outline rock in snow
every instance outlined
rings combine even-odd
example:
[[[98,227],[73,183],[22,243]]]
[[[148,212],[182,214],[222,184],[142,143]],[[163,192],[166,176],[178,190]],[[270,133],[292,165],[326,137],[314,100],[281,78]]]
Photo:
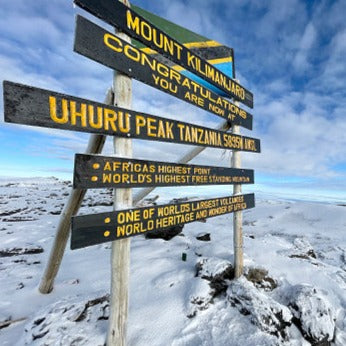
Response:
[[[209,241],[211,240],[210,233],[204,232],[199,234],[196,237],[197,240],[202,241]]]
[[[190,298],[190,304],[187,316],[190,318],[195,317],[198,310],[206,310],[213,302],[214,298],[227,291],[228,283],[234,276],[234,270],[232,264],[228,261],[216,258],[201,258],[196,264],[196,278],[200,278],[196,284],[196,289],[194,293]]]
[[[301,331],[305,338],[314,345],[329,345],[329,341],[333,339],[335,332],[335,323],[336,317],[334,309],[323,292],[309,285],[294,285],[288,293],[288,304],[294,316],[294,322]]]
[[[210,281],[214,278],[222,277],[224,279],[232,279],[234,275],[233,271],[233,267],[231,262],[217,258],[202,258],[197,262],[196,267],[196,276],[206,279]]]
[[[107,327],[106,321],[109,317],[109,297],[107,295],[96,298],[90,299],[84,299],[76,298],[67,300],[63,300],[48,307],[38,312],[34,318],[25,326],[25,334],[21,342],[22,345],[35,345],[39,346],[48,345],[86,345],[103,346],[105,341],[105,334]]]
[[[293,243],[294,245],[293,253],[288,257],[293,258],[312,259],[316,259],[316,255],[314,250],[312,246],[308,241],[308,240],[303,237],[301,238],[296,238]]]
[[[197,262],[196,267],[196,276],[200,277],[209,281],[210,288],[212,289],[211,294],[213,298],[219,295],[224,292],[226,292],[229,280],[232,280],[234,276],[234,269],[231,263],[228,261],[216,258],[204,258]]]
[[[263,289],[266,291],[271,291],[277,287],[277,283],[274,279],[269,276],[268,275],[268,270],[261,268],[249,267],[245,267],[244,270],[244,274],[247,279],[255,285],[255,287]]]
[[[263,331],[267,332],[285,340],[288,338],[288,328],[292,323],[292,314],[287,307],[279,303],[266,294],[260,291],[251,283],[242,277],[237,280],[232,282],[227,289],[227,298],[231,305],[237,307],[240,312],[245,315],[248,315],[251,321]]]

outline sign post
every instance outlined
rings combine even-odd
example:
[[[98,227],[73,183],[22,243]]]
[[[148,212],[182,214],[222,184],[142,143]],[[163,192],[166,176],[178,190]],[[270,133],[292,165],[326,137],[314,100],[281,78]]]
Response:
[[[111,256],[111,272],[110,305],[110,312],[107,336],[107,346],[126,346],[126,339],[129,299],[130,253],[131,240],[129,238],[112,243]],[[121,107],[131,108],[132,102],[132,83],[131,78],[119,72],[114,71],[113,85],[114,95],[114,105]],[[126,189],[114,189],[114,210],[121,209],[128,207],[132,208],[132,189],[128,188]],[[122,156],[132,157],[132,139],[114,137],[113,141],[115,154]],[[127,41],[131,41],[125,34],[119,33],[117,35]],[[121,0],[125,5],[129,6],[128,0]]]
[[[235,278],[239,278],[243,273],[243,244],[242,223],[242,211],[236,211],[233,215],[233,233],[234,255],[234,272]],[[241,168],[241,155],[239,151],[234,150],[232,154],[231,165],[232,168]],[[241,194],[242,190],[241,184],[235,184],[233,187],[233,193],[235,196]],[[240,135],[240,127],[237,125],[232,125],[232,134]]]

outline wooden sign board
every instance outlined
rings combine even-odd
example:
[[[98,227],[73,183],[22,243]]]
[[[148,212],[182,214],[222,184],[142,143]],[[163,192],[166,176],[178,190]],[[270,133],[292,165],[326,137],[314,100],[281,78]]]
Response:
[[[174,38],[166,33],[130,8],[118,1],[104,0],[74,0],[76,4],[111,25],[116,27],[121,31],[125,33],[165,56],[200,77],[227,93],[229,97],[233,97],[251,108],[253,107],[253,94],[237,83],[229,77],[202,58],[183,45]]]
[[[131,9],[141,16],[147,21],[159,28],[167,34],[175,39],[181,44],[198,56],[202,58],[219,70],[227,76],[234,79],[235,75],[234,53],[233,49],[221,43],[201,35],[176,24],[141,8],[135,5],[131,4]],[[229,97],[229,94],[209,83],[204,79],[194,74],[190,71],[179,65],[138,41],[132,38],[132,44],[146,53],[153,56],[161,62],[193,80],[218,94],[219,96]]]
[[[252,129],[252,115],[225,99],[215,93],[169,67],[130,44],[84,18],[77,15],[77,20],[74,49],[78,53],[113,69],[123,73],[130,77],[138,80],[153,87],[194,105],[229,121],[233,124],[239,125],[248,129]]]
[[[7,81],[3,82],[4,97],[4,113],[6,122],[52,128],[116,136],[121,137],[195,145],[253,152],[260,152],[260,141],[254,138],[232,134],[207,128],[143,113],[137,113],[136,111],[108,105],[55,92],[23,85]]]
[[[148,161],[116,157],[110,157],[95,155],[76,154],[74,168],[74,188],[86,189],[93,188],[105,188],[109,187],[118,188],[146,187],[153,186],[181,186],[204,185],[245,184],[252,184],[254,181],[254,174],[253,170],[239,169],[220,167],[192,165],[153,161]]]
[[[254,194],[241,195],[193,201],[183,203],[162,205],[149,207],[128,209],[90,215],[76,216],[72,217],[72,222],[71,249],[76,249],[98,244],[135,236],[149,231],[163,229],[180,224],[190,223],[195,221],[251,208],[255,207]]]

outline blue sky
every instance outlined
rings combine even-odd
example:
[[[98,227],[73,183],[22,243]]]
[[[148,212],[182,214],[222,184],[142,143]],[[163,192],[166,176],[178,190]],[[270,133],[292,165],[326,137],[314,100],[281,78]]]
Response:
[[[344,18],[346,11],[346,1],[265,0],[261,1],[233,0],[179,0],[143,1],[137,0],[135,4],[203,35],[234,48],[237,77],[243,85],[254,93],[255,107],[250,111],[254,116],[254,131],[241,130],[244,135],[261,138],[262,154],[244,153],[242,157],[243,167],[256,169],[256,188],[269,191],[294,191],[314,195],[323,194],[346,200],[346,22]],[[2,2],[0,9],[0,68],[1,78],[95,100],[102,101],[112,80],[112,70],[73,52],[75,13],[81,13],[97,23],[102,23],[72,5],[72,1],[50,0],[13,0]],[[88,135],[72,132],[11,125],[3,123],[3,107],[1,99],[0,108],[1,119],[0,128],[0,176],[57,176],[71,180],[74,153],[85,151]],[[133,82],[133,109],[213,127],[219,123],[221,119],[138,82]],[[134,140],[134,155],[139,158],[174,161],[191,148],[178,144],[168,144]],[[227,166],[230,158],[222,150],[208,149],[193,163]],[[110,154],[112,150],[109,139],[104,153]]]

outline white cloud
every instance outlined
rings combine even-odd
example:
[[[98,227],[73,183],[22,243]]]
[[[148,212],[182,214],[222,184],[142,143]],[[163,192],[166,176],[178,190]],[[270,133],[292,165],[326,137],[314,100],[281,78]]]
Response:
[[[307,24],[299,45],[298,51],[295,56],[293,61],[293,65],[296,70],[300,73],[306,73],[309,68],[311,68],[311,63],[309,60],[309,55],[312,48],[315,42],[316,38],[316,29],[315,29],[313,24],[311,22]]]
[[[336,92],[341,88],[344,89],[341,91],[345,92],[345,88],[346,68],[345,60],[346,54],[346,27],[345,29],[337,33],[333,38],[329,48],[329,57],[324,66],[325,66],[322,76],[324,80],[324,84],[328,89],[328,90]]]
[[[266,119],[266,127],[259,133],[262,145],[262,154],[251,157],[246,156],[245,162],[254,164],[261,172],[274,173],[287,175],[321,177],[326,175],[333,176],[338,173],[333,171],[333,166],[345,159],[346,138],[345,134],[346,128],[346,119],[329,112],[323,100],[318,95],[310,93],[304,94],[293,93],[279,100],[274,100],[259,106],[259,116]],[[301,110],[296,110],[297,105],[300,105]]]

